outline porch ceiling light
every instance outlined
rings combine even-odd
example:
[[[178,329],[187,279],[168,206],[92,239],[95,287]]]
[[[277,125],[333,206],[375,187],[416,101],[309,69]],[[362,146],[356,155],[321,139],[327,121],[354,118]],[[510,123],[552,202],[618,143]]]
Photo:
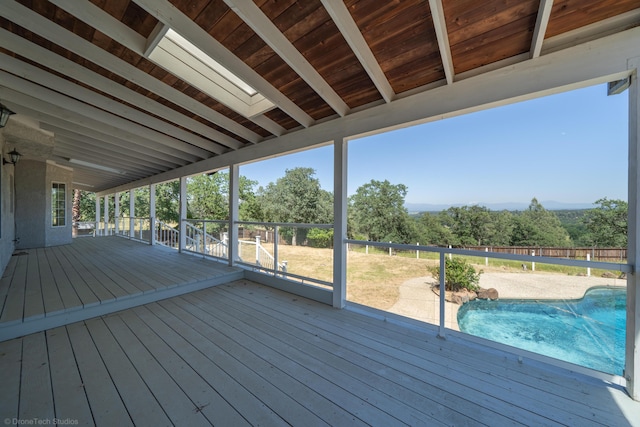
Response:
[[[19,160],[21,156],[21,154],[14,149],[10,152],[8,153],[10,160],[6,160],[3,156],[3,164],[11,164],[16,165]]]
[[[11,115],[15,114],[15,113],[7,108],[7,107],[0,103],[0,128],[2,128],[6,125],[8,120]]]

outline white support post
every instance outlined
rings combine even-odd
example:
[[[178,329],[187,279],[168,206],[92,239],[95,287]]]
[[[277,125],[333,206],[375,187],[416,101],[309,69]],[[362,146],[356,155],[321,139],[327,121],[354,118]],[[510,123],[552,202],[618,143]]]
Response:
[[[129,237],[131,238],[135,237],[135,189],[131,189],[130,191],[129,189]]]
[[[115,229],[114,231],[116,235],[120,235],[120,225],[119,221],[120,215],[120,194],[121,193],[117,192],[114,195],[114,223]]]
[[[149,227],[150,229],[150,234],[149,241],[150,245],[156,245],[156,230],[155,232],[156,226],[156,184],[149,184],[150,203],[149,209],[150,215],[150,223]]]
[[[105,196],[104,199],[104,225],[105,235],[109,235],[109,200],[110,196]]]
[[[95,212],[96,210],[94,232],[95,236],[99,236],[100,234],[100,222],[101,218],[100,207],[100,197],[96,195],[95,202]]]
[[[419,259],[420,251],[418,250],[416,250],[416,259]],[[419,242],[418,243],[417,241],[416,246],[419,246]]]
[[[186,248],[186,223],[185,221],[187,217],[187,177],[180,177],[180,195],[179,218],[179,252],[183,252]]]
[[[485,257],[485,266],[488,266],[488,257]],[[485,248],[485,252],[488,252],[488,248]]]
[[[334,142],[334,227],[333,282],[333,307],[338,308],[344,308],[346,302],[347,252],[347,247],[344,241],[347,237],[347,182],[348,142],[344,139],[336,139]]]
[[[238,227],[236,223],[239,219],[239,165],[231,165],[229,173],[230,178],[229,183],[229,209],[230,215],[229,219],[228,234],[228,244],[227,242],[229,265],[234,266],[239,258],[239,244]]]
[[[278,239],[274,239],[273,243],[274,245],[274,276],[277,276],[279,270],[278,265],[279,261],[278,244]],[[275,225],[275,235],[278,236],[279,234],[279,226]]]
[[[587,277],[590,277],[591,275],[591,269],[589,266],[587,269]],[[586,255],[586,260],[589,261],[591,260],[590,254],[588,252]]]
[[[531,270],[532,272],[535,271],[535,263],[536,262],[532,261],[531,266]],[[533,251],[532,249],[531,256],[535,256],[536,253],[534,249]]]
[[[628,67],[634,71],[629,91],[629,143],[628,166],[628,249],[627,262],[633,265],[633,271],[627,275],[626,339],[625,362],[624,376],[627,382],[626,386],[628,394],[635,400],[640,400],[640,341],[640,290],[640,276],[638,272],[640,265],[640,250],[639,246],[640,234],[640,198],[638,194],[640,190],[640,86],[638,80],[638,68],[640,68],[640,56],[628,61]]]
[[[439,289],[440,293],[439,298],[439,328],[438,337],[443,339],[446,338],[445,331],[445,314],[446,306],[445,308],[446,280],[446,263],[445,256],[444,252],[440,252],[440,266]]]
[[[256,263],[257,265],[261,265],[260,262],[260,237],[259,235],[255,237],[255,244],[256,250],[255,255]]]

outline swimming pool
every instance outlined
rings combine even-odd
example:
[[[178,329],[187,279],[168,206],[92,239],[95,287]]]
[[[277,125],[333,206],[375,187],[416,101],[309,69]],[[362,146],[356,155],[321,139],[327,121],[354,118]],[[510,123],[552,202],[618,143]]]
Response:
[[[498,300],[494,301],[476,300],[463,305],[458,312],[458,324],[461,331],[477,336],[612,374],[622,375],[624,366],[626,310],[626,288],[592,288],[586,292],[584,298],[577,300]]]

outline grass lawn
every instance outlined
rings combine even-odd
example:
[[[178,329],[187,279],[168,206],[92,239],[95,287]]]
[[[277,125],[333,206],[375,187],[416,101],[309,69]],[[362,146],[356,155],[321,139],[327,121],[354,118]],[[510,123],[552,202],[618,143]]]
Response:
[[[386,311],[398,301],[400,285],[410,279],[430,275],[427,268],[438,264],[439,254],[421,252],[420,259],[416,259],[415,251],[399,252],[390,257],[388,250],[370,248],[367,255],[361,247],[348,251],[347,266],[347,300]],[[328,282],[333,281],[333,249],[321,249],[299,246],[279,245],[279,262],[288,261],[288,272]],[[489,266],[485,265],[485,257],[465,257],[477,270],[521,273],[531,273],[531,265],[527,262],[527,272],[522,271],[522,262],[497,259],[489,259]],[[581,268],[537,263],[535,273],[543,273],[573,275],[586,274],[586,269]],[[243,254],[247,262],[252,262],[255,257],[255,246]],[[599,277],[606,270],[592,269],[591,274]],[[265,245],[269,252],[273,253],[273,245]]]

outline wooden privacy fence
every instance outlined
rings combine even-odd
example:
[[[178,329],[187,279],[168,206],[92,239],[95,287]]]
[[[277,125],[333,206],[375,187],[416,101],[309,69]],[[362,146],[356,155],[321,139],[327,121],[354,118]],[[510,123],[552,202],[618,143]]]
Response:
[[[583,247],[538,247],[516,246],[463,246],[464,249],[483,251],[487,250],[493,252],[521,255],[532,255],[535,250],[535,256],[574,259],[587,259],[587,254],[592,261],[624,262],[627,258],[627,248],[605,248]]]

